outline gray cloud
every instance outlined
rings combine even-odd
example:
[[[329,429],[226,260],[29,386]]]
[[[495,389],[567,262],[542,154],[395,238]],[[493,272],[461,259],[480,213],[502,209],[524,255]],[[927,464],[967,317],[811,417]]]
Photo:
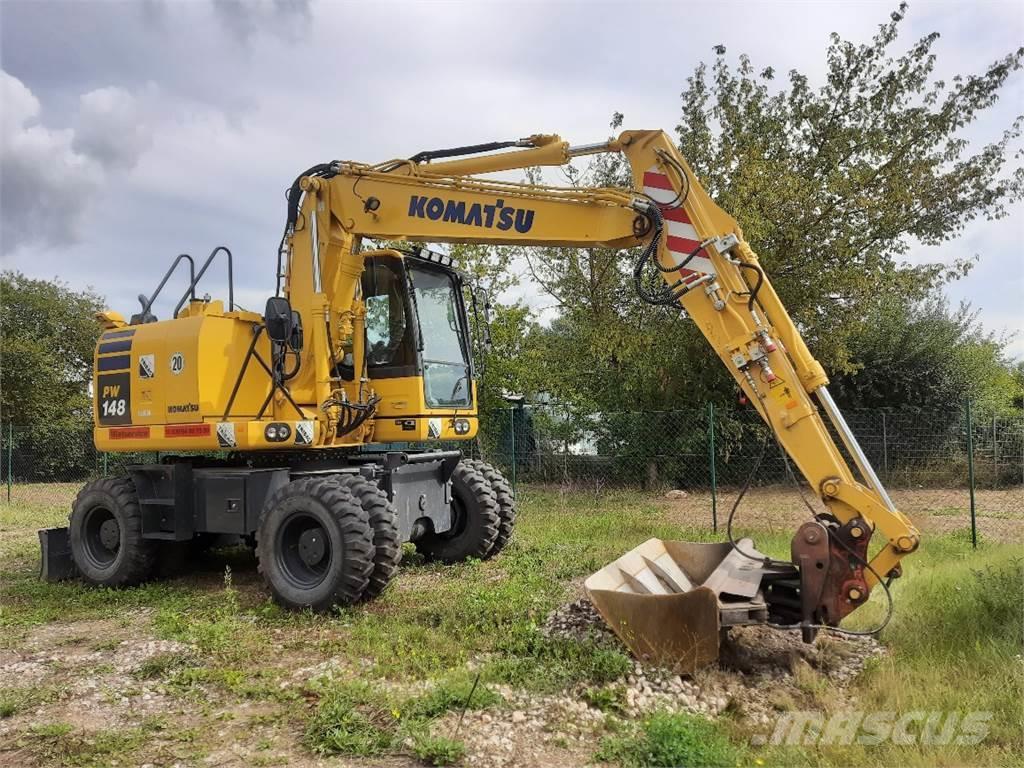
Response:
[[[75,150],[73,131],[49,129],[39,123],[40,103],[28,88],[17,79],[0,70],[0,101],[3,105],[2,138],[0,145],[0,198],[2,205],[3,250],[7,251],[27,243],[38,242],[44,245],[59,246],[74,242],[79,236],[87,201],[98,187],[102,176],[101,168],[89,157]]]
[[[65,246],[79,241],[90,204],[112,173],[131,169],[148,146],[151,138],[143,108],[135,96],[118,87],[108,87],[88,92],[80,97],[80,106],[72,127],[56,129],[43,125],[40,101],[21,81],[0,69],[0,103],[4,105],[0,151],[0,197],[2,201],[3,251],[8,252],[24,245]]]
[[[311,18],[309,0],[212,0],[213,8],[219,21],[230,34],[239,41],[246,43],[259,31],[265,30],[292,39],[306,30]]]
[[[145,108],[137,97],[119,87],[111,86],[92,91],[82,95],[72,145],[73,149],[93,158],[107,169],[129,169],[134,166],[142,152],[148,148],[153,139]]]
[[[2,0],[1,68],[32,90],[30,116],[15,121],[18,134],[41,135],[47,149],[10,160],[4,143],[4,249],[6,262],[39,277],[58,275],[76,286],[96,281],[116,308],[131,310],[136,292],[152,289],[173,255],[184,250],[201,256],[222,242],[235,251],[237,290],[257,297],[272,289],[274,253],[284,213],[283,190],[298,171],[316,162],[338,158],[377,161],[426,149],[553,131],[578,144],[603,138],[612,110],[625,112],[627,127],[672,129],[680,119],[678,95],[697,61],[714,58],[707,41],[727,43],[729,59],[748,52],[758,67],[795,68],[818,82],[825,76],[824,48],[833,29],[849,40],[868,40],[890,9],[871,2],[796,4],[782,2],[602,3],[321,3],[106,2],[99,0],[29,2]],[[938,44],[940,76],[979,71],[994,57],[1019,45],[1024,27],[1015,3],[956,4],[916,1],[911,8],[900,46],[936,29],[945,35]],[[962,241],[920,254],[928,262],[981,251],[992,261],[950,290],[982,307],[982,318],[998,327],[1020,309],[1000,286],[1007,269],[1020,272],[1015,244],[1021,213],[995,227],[977,224],[978,243]],[[1024,100],[1020,76],[977,133],[985,141],[1008,125]],[[60,223],[39,215],[27,226],[25,210],[58,210]],[[28,245],[25,238],[51,227],[63,233]],[[9,216],[20,222],[16,241],[6,229]],[[56,189],[47,162],[63,169]],[[35,186],[47,190],[48,202],[37,201]],[[13,176],[8,180],[8,163],[25,166]],[[211,275],[210,292],[219,292],[219,275]]]

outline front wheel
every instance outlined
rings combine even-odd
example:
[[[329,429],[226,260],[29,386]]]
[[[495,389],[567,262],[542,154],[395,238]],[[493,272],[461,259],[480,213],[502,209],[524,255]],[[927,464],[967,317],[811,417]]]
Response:
[[[500,516],[499,504],[490,482],[478,469],[468,463],[459,463],[452,474],[451,527],[448,531],[427,534],[415,542],[417,550],[427,558],[449,563],[459,562],[471,558],[485,559],[493,548],[499,534]]]
[[[156,561],[155,543],[142,537],[142,516],[135,487],[128,478],[101,478],[86,485],[75,499],[69,521],[69,537],[73,560],[84,580],[93,584],[110,587],[131,586],[145,581],[151,574]]]
[[[276,602],[288,608],[309,608],[319,612],[328,610],[337,605],[349,605],[358,601],[367,587],[374,564],[374,548],[371,530],[366,512],[349,490],[330,478],[309,477],[290,482],[268,499],[256,536],[256,553],[260,571],[270,587]]]
[[[503,550],[511,538],[514,529],[516,516],[514,492],[506,477],[492,465],[480,460],[464,460],[480,472],[490,484],[495,496],[498,506],[499,519],[498,534],[491,548],[485,557],[492,558]]]

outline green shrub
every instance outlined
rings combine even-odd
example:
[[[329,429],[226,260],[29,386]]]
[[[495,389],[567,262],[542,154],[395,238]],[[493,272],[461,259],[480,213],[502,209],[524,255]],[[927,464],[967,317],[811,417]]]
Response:
[[[426,719],[438,717],[451,710],[472,709],[482,709],[503,704],[503,698],[481,682],[477,684],[474,691],[474,679],[467,676],[461,676],[442,681],[426,693],[408,700],[399,709],[402,719]]]
[[[620,714],[625,711],[626,702],[625,689],[622,685],[603,688],[588,688],[583,694],[583,698],[589,705],[598,709],[603,712]]]
[[[419,734],[414,736],[412,750],[416,757],[424,763],[431,766],[451,766],[461,761],[465,754],[465,746],[463,742],[442,736],[431,736],[427,734]]]
[[[545,637],[537,628],[525,627],[510,633],[497,644],[502,657],[488,666],[487,673],[489,678],[526,688],[543,691],[559,690],[576,683],[602,685],[613,681],[626,674],[631,667],[631,661],[624,653],[616,648],[594,640],[579,641],[567,638]]]
[[[343,685],[330,688],[324,692],[307,728],[306,739],[311,749],[321,754],[334,754],[358,756],[375,756],[384,754],[392,749],[396,736],[394,725],[395,717],[378,696],[366,685]]]
[[[595,757],[599,760],[616,763],[627,768],[659,768],[663,766],[685,766],[689,768],[701,768],[713,766],[735,766],[740,753],[716,726],[703,718],[685,714],[673,714],[661,711],[648,717],[639,728],[635,728],[625,734],[606,737]]]

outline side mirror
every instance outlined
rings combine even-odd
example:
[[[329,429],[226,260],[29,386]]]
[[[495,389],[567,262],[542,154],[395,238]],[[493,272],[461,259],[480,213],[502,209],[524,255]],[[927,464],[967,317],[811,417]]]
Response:
[[[488,293],[484,288],[479,288],[477,291],[477,300],[483,310],[483,316],[485,324],[490,324],[491,320],[491,311],[492,307]]]
[[[265,326],[269,337],[273,342],[285,343],[291,340],[293,329],[293,313],[288,300],[282,297],[272,297],[267,300],[264,318]]]
[[[476,312],[478,305],[482,310],[482,325],[483,347],[486,352],[490,352],[492,348],[492,341],[490,329],[492,304],[491,306],[488,292],[483,288],[478,287],[474,290],[473,295],[474,312]]]
[[[298,311],[291,310],[291,330],[289,342],[289,346],[293,351],[300,352],[303,347],[303,330],[301,316]]]

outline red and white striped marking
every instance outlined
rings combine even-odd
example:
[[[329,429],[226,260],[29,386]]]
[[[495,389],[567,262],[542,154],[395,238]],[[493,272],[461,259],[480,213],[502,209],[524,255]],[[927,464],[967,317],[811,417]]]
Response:
[[[684,209],[680,207],[662,211],[667,232],[666,245],[676,263],[681,263],[700,243],[698,235]],[[643,191],[655,201],[664,205],[672,203],[676,198],[676,192],[669,177],[659,170],[657,166],[653,166],[643,174]],[[702,253],[690,260],[686,268],[680,270],[684,280],[695,279],[705,274],[714,274],[714,268],[710,260]]]

